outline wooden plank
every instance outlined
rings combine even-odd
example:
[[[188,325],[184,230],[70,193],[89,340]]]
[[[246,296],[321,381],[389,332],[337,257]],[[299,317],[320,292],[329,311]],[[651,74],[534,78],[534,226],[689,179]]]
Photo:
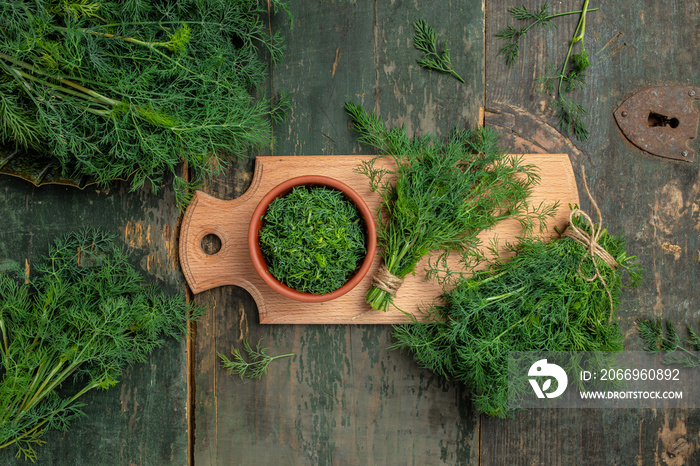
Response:
[[[252,319],[256,312],[254,302],[248,293],[237,287],[222,287],[194,296],[194,304],[206,307],[206,313],[194,326],[194,350],[191,358],[195,367],[190,366],[193,382],[191,389],[195,405],[191,406],[193,433],[192,431],[191,460],[194,464],[214,465],[219,464],[218,456],[220,427],[219,422],[219,404],[231,396],[225,387],[221,389],[222,381],[230,381],[231,376],[225,373],[219,366],[218,352],[228,354],[233,344],[240,346],[240,338],[247,334],[248,316]],[[241,158],[234,161],[226,170],[226,175],[203,185],[203,190],[216,197],[225,199],[238,197],[246,191],[251,180],[252,160]],[[229,422],[222,419],[229,430],[221,429],[222,442],[228,443],[232,435]]]
[[[585,86],[572,96],[589,110],[585,121],[592,135],[587,142],[573,141],[560,133],[550,97],[538,91],[537,80],[546,73],[546,62],[561,63],[578,18],[558,18],[558,27],[529,33],[522,45],[520,60],[510,69],[496,54],[503,43],[493,35],[511,21],[506,9],[522,4],[533,10],[542,2],[529,0],[509,4],[489,2],[486,35],[486,124],[499,129],[516,152],[568,152],[578,177],[581,165],[585,166],[589,185],[602,212],[604,224],[614,233],[624,233],[629,241],[628,252],[637,255],[647,271],[640,288],[623,293],[619,322],[625,336],[625,349],[639,350],[642,346],[633,322],[639,316],[662,316],[680,324],[699,324],[695,310],[700,307],[700,296],[686,284],[698,281],[698,196],[700,185],[697,168],[692,164],[667,160],[644,153],[626,141],[614,121],[613,111],[627,98],[643,88],[660,85],[697,85],[700,81],[700,68],[693,38],[698,38],[699,4],[677,0],[660,3],[618,0],[590,5],[601,9],[588,15],[585,39],[592,63]],[[507,420],[483,419],[481,456],[482,464],[697,464],[700,460],[700,423],[694,411],[670,410],[532,410]],[[581,9],[582,1],[567,0],[551,4],[553,13]],[[592,204],[582,195],[582,209],[589,210]]]
[[[25,259],[31,268],[55,237],[82,227],[96,227],[115,234],[137,269],[141,270],[149,281],[172,293],[182,292],[184,280],[178,269],[176,223],[179,213],[171,190],[163,188],[155,195],[148,188],[131,193],[126,183],[117,182],[106,188],[89,187],[81,191],[76,188],[48,185],[37,188],[23,180],[2,175],[0,179],[0,214],[4,220],[0,232],[0,270],[15,265],[25,266]],[[153,353],[146,364],[135,365],[126,369],[117,386],[108,390],[95,390],[83,396],[85,417],[73,422],[67,432],[49,430],[43,439],[48,443],[38,448],[37,464],[81,465],[88,464],[183,464],[187,461],[186,376],[184,341],[170,340],[161,348]],[[15,448],[0,449],[0,464],[15,464]],[[28,464],[18,460],[16,464]]]
[[[372,191],[367,178],[356,170],[363,160],[369,160],[371,156],[334,156],[332,165],[325,156],[267,157],[258,156],[252,185],[243,195],[233,200],[222,201],[198,191],[187,210],[182,225],[180,239],[180,261],[189,286],[196,293],[218,286],[237,285],[247,290],[256,302],[260,322],[267,324],[386,324],[411,322],[406,313],[420,318],[420,305],[436,300],[443,292],[442,285],[426,280],[420,272],[428,266],[426,257],[417,267],[418,273],[406,277],[395,299],[395,307],[385,312],[373,312],[364,299],[382,259],[377,255],[369,272],[354,289],[340,297],[326,302],[304,303],[280,295],[263,281],[253,266],[248,245],[248,225],[254,211],[261,200],[272,188],[291,178],[311,174],[326,176],[343,182],[361,196],[373,214],[377,211],[380,201],[378,193]],[[548,219],[548,229],[543,236],[548,238],[567,227],[570,211],[568,206],[579,204],[578,193],[567,154],[525,154],[523,163],[537,167],[540,183],[533,188],[531,201],[534,205],[559,203],[561,207],[553,218]],[[515,242],[522,233],[522,227],[517,221],[502,222],[480,236],[484,253],[489,253],[486,249],[497,238],[503,252],[506,244]],[[212,234],[220,238],[222,248],[215,254],[207,254],[201,247],[202,239]],[[376,167],[390,170],[397,168],[392,158],[378,159]],[[453,271],[461,266],[455,256],[452,261]]]
[[[416,464],[465,464],[478,460],[478,418],[461,386],[447,382],[417,367],[409,356],[386,349],[391,340],[389,326],[291,325],[262,326],[258,323],[255,304],[246,292],[237,287],[223,287],[196,295],[196,301],[209,304],[209,315],[197,328],[196,423],[195,464],[313,464],[317,465]],[[379,112],[391,125],[405,123],[411,134],[434,130],[444,135],[454,126],[471,126],[478,121],[479,110],[483,105],[483,55],[465,54],[483,49],[483,4],[474,0],[443,5],[441,11],[425,2],[355,2],[343,0],[330,3],[291,2],[294,27],[289,33],[287,20],[273,22],[273,28],[282,27],[287,40],[286,58],[274,71],[271,92],[290,91],[293,104],[289,117],[276,127],[275,155],[344,154],[368,153],[357,142],[342,107],[348,99]],[[249,342],[261,341],[271,355],[295,352],[295,357],[274,361],[261,381],[240,380],[220,369],[216,352],[229,353],[231,346],[241,349],[241,316],[246,316]],[[420,69],[414,62],[420,55],[412,46],[413,20],[421,17],[433,25],[441,38],[451,37],[454,65],[469,84],[462,85],[451,77]],[[243,194],[252,177],[251,167],[230,170],[224,180],[205,188],[206,193],[228,200]]]

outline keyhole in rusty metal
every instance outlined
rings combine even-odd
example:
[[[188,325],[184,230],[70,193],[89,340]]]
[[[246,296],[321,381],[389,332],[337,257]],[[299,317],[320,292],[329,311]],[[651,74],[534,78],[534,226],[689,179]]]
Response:
[[[676,118],[668,118],[667,116],[653,112],[650,112],[648,118],[648,127],[670,126],[672,128],[677,128],[679,125],[679,120]]]

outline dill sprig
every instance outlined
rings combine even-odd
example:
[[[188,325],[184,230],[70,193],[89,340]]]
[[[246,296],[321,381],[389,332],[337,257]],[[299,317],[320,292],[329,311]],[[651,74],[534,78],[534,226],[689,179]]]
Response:
[[[223,353],[218,353],[221,360],[222,367],[226,369],[231,373],[237,375],[242,379],[246,377],[250,379],[259,379],[266,375],[269,364],[276,359],[294,356],[294,353],[275,356],[271,356],[267,354],[268,349],[261,347],[261,343],[259,340],[254,350],[250,345],[247,340],[243,340],[244,349],[250,361],[246,361],[240,351],[232,346],[231,352],[233,359],[228,359]]]
[[[643,318],[637,320],[636,324],[641,338],[646,344],[645,350],[654,353],[664,354],[661,363],[678,365],[688,368],[700,366],[700,357],[698,353],[700,350],[700,333],[696,332],[691,326],[687,326],[688,338],[681,338],[673,324],[668,319],[665,323],[660,319],[653,319]]]
[[[496,37],[507,41],[506,45],[502,46],[499,50],[498,55],[503,55],[508,66],[513,65],[519,56],[520,48],[520,39],[527,34],[530,29],[540,27],[544,28],[555,24],[550,21],[556,16],[549,13],[549,6],[546,1],[536,10],[531,12],[525,6],[517,7],[507,10],[515,19],[523,21],[532,21],[531,23],[518,28],[508,25],[496,34]]]
[[[546,219],[554,213],[556,206],[542,205],[534,209],[526,203],[533,186],[540,181],[535,166],[523,164],[522,158],[506,154],[498,145],[498,136],[492,129],[455,130],[445,142],[431,134],[410,139],[403,128],[388,130],[377,116],[352,103],[346,103],[345,107],[360,138],[360,142],[371,146],[395,161],[397,169],[389,170],[376,167],[376,157],[362,164],[359,171],[368,177],[372,190],[377,192],[381,198],[379,211],[376,216],[378,243],[381,247],[384,265],[392,275],[402,279],[410,273],[414,273],[417,262],[431,251],[435,253],[434,264],[444,264],[450,252],[461,256],[464,269],[468,270],[486,258],[479,248],[478,234],[509,217],[521,222],[523,236],[546,226]],[[374,309],[387,310],[392,300],[391,293],[372,285],[367,294],[367,300]],[[433,273],[430,278],[440,278],[440,273]],[[442,274],[442,279],[449,280],[451,276]]]
[[[394,326],[393,333],[396,340],[391,347],[411,352],[419,365],[445,377],[465,383],[470,388],[477,410],[489,415],[503,417],[509,415],[508,352],[553,351],[618,351],[622,349],[623,336],[616,322],[611,319],[610,298],[601,280],[586,280],[596,271],[587,248],[571,238],[561,238],[546,242],[535,239],[524,240],[513,247],[516,256],[505,262],[496,262],[493,267],[463,279],[450,291],[443,295],[444,304],[434,304],[422,309],[421,322]],[[641,277],[641,269],[634,256],[627,256],[624,238],[603,231],[597,243],[608,251],[620,265],[618,269],[612,268],[596,257],[601,276],[611,293],[614,310],[618,309],[620,291],[625,286],[636,287]],[[573,220],[578,227],[590,232],[588,225],[576,215]],[[623,285],[622,277],[626,270],[630,280],[627,285]]]
[[[35,148],[54,158],[66,176],[86,175],[102,184],[130,177],[134,190],[149,180],[154,190],[183,160],[192,171],[194,181],[218,172],[228,158],[272,143],[271,120],[280,118],[287,105],[286,98],[275,101],[262,95],[261,86],[268,74],[269,62],[262,55],[267,51],[275,64],[282,58],[283,44],[279,33],[270,34],[264,23],[268,2],[245,0],[235,2],[201,1],[157,2],[150,0],[127,2],[56,1],[39,2],[24,0],[4,3],[0,10],[0,140],[21,148]],[[285,5],[273,0],[275,8]]]
[[[154,286],[147,286],[142,276],[129,262],[125,253],[114,245],[114,237],[103,232],[85,229],[55,240],[44,260],[34,266],[34,275],[26,278],[21,272],[0,274],[0,352],[2,359],[0,374],[0,449],[14,445],[18,448],[17,455],[33,461],[37,458],[35,448],[43,444],[42,435],[48,429],[66,430],[71,422],[83,415],[81,397],[93,389],[106,389],[116,384],[124,369],[129,364],[146,362],[149,354],[169,337],[178,337],[185,333],[188,315],[193,319],[201,310],[189,308],[182,296],[168,296]]]
[[[550,26],[556,27],[552,20],[558,17],[583,13],[584,10],[565,12],[554,14],[550,12],[548,2],[544,2],[538,9],[531,11],[524,6],[516,7],[507,10],[516,20],[523,21],[529,21],[529,23],[518,28],[510,25],[498,32],[495,36],[508,42],[499,49],[498,55],[503,55],[508,66],[511,66],[516,62],[519,56],[520,48],[520,41],[531,29],[541,27],[545,29]],[[585,11],[597,11],[599,8],[585,9]]]
[[[417,62],[421,67],[450,74],[463,83],[466,81],[454,71],[450,56],[449,44],[446,40],[442,54],[438,53],[437,48],[437,37],[433,28],[427,24],[424,20],[419,19],[414,21],[414,44],[415,48],[425,53]]]
[[[555,26],[551,19],[563,16],[576,14],[580,16],[573,36],[570,42],[565,60],[560,66],[548,65],[551,73],[540,80],[542,88],[555,95],[558,112],[559,126],[569,134],[573,134],[577,139],[584,141],[588,138],[589,132],[582,117],[588,112],[581,105],[566,97],[565,94],[581,87],[585,82],[585,71],[590,65],[590,54],[585,50],[584,43],[586,20],[587,13],[599,8],[588,8],[589,0],[585,0],[581,10],[552,14],[549,9],[549,4],[545,2],[536,10],[530,11],[524,6],[510,9],[509,13],[517,20],[530,22],[519,28],[508,26],[496,34],[497,37],[508,42],[499,51],[498,55],[503,55],[508,66],[513,65],[519,56],[520,46],[520,41],[531,28]],[[574,46],[580,42],[580,53],[573,53]]]
[[[364,225],[358,209],[341,191],[321,186],[311,187],[296,187],[289,193],[272,201],[265,212],[263,225],[259,232],[259,244],[271,275],[284,284],[298,291],[319,295],[331,292],[343,286],[353,273],[357,271],[367,252]]]

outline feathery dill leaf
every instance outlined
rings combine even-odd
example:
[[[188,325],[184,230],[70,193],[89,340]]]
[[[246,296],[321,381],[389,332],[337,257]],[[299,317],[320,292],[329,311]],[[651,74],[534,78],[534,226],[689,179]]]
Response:
[[[663,354],[662,363],[667,364],[679,365],[682,367],[690,368],[700,366],[700,333],[696,332],[691,326],[687,326],[688,338],[681,338],[673,324],[668,319],[665,323],[660,319],[641,318],[636,322],[639,335],[646,344],[645,350],[650,352]]]
[[[217,353],[221,360],[222,367],[231,373],[237,375],[242,379],[246,377],[250,379],[259,379],[266,375],[269,364],[276,359],[294,356],[294,353],[275,356],[271,356],[267,354],[268,348],[261,348],[261,341],[257,343],[255,349],[252,348],[247,340],[243,340],[244,349],[247,354],[250,361],[246,361],[241,352],[237,349],[232,347],[231,351],[232,355],[232,359],[227,358],[223,353]]]
[[[588,138],[589,132],[582,119],[587,112],[581,105],[570,99],[563,97],[559,99],[560,112],[559,115],[559,126],[569,133],[573,133],[577,139],[584,141]]]
[[[524,6],[511,8],[508,11],[514,18],[520,21],[531,21],[530,23],[519,28],[508,25],[497,33],[496,37],[507,41],[506,45],[501,47],[497,55],[504,55],[506,62],[509,66],[513,65],[519,56],[520,46],[520,41],[527,33],[530,29],[540,27],[545,28],[555,24],[550,21],[558,15],[552,15],[549,10],[548,2],[544,2],[537,10],[530,11]]]
[[[45,443],[41,437],[47,429],[66,429],[70,422],[82,416],[80,396],[96,388],[106,389],[116,384],[124,369],[129,364],[146,362],[150,353],[164,343],[166,338],[179,337],[185,333],[188,318],[196,318],[202,310],[189,307],[181,295],[168,296],[154,286],[147,286],[143,277],[129,262],[125,253],[114,245],[114,236],[96,230],[84,229],[55,240],[44,260],[36,265],[34,275],[26,278],[21,272],[0,274],[0,352],[2,356],[0,377],[0,449],[14,445],[18,448],[17,455],[33,461],[37,459],[35,448]]]
[[[471,389],[476,409],[491,416],[506,417],[511,411],[508,402],[508,353],[535,351],[618,351],[622,349],[623,336],[616,322],[610,320],[610,298],[600,280],[588,281],[584,278],[595,272],[589,253],[581,244],[570,238],[562,238],[546,242],[534,239],[523,240],[514,247],[515,255],[512,259],[463,279],[450,291],[443,295],[444,304],[433,304],[422,309],[422,322],[393,326],[393,348],[410,352],[421,367],[427,368],[437,374],[465,383]],[[614,311],[619,308],[619,293],[624,286],[636,287],[641,277],[641,269],[634,256],[627,256],[624,239],[604,231],[597,242],[612,255],[621,266],[614,270],[596,258],[600,272],[612,295]],[[579,228],[589,231],[588,225],[578,217],[573,218]],[[623,286],[623,270],[629,275],[630,282]]]
[[[155,191],[166,173],[173,172],[183,160],[192,171],[195,181],[217,172],[228,158],[272,143],[271,120],[281,117],[288,105],[284,95],[277,102],[264,96],[261,86],[268,74],[269,62],[262,56],[267,51],[275,64],[282,58],[283,42],[277,32],[271,37],[262,19],[267,15],[267,2],[248,0],[229,2],[185,0],[177,2],[141,1],[137,2],[37,1],[19,0],[0,5],[0,89],[0,142],[23,148],[35,148],[56,159],[66,176],[86,175],[104,185],[117,178],[130,178],[133,190],[150,181]],[[282,2],[274,1],[275,8],[287,8]]]
[[[433,28],[427,24],[424,20],[419,19],[414,21],[414,48],[425,53],[417,62],[420,66],[429,69],[450,74],[463,83],[466,81],[454,71],[451,61],[449,45],[446,41],[442,54],[438,53],[437,48],[437,37]]]
[[[396,162],[396,170],[386,170],[375,166],[376,158],[362,164],[359,171],[368,177],[372,190],[378,192],[381,199],[380,210],[376,216],[378,243],[381,247],[384,265],[392,275],[401,278],[415,271],[416,262],[432,251],[437,251],[436,264],[444,263],[451,252],[459,254],[467,271],[484,259],[477,235],[506,218],[513,218],[520,222],[524,236],[546,225],[546,219],[554,213],[556,206],[542,206],[534,209],[526,203],[533,186],[540,181],[535,166],[523,164],[522,158],[508,155],[498,145],[498,136],[494,131],[487,129],[454,131],[445,142],[433,135],[409,138],[403,128],[387,129],[377,115],[369,113],[357,105],[348,102],[345,106],[361,143],[372,146]],[[387,310],[393,298],[388,292],[373,286],[367,294],[367,300],[374,309]],[[432,278],[450,280],[449,276],[433,274]]]

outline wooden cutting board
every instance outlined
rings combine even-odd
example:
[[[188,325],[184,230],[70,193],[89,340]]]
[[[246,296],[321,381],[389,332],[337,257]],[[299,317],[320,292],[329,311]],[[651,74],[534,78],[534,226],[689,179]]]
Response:
[[[251,187],[241,196],[232,200],[220,200],[197,190],[185,214],[181,227],[179,247],[181,265],[187,282],[194,294],[220,286],[235,285],[246,289],[256,301],[261,324],[390,324],[410,321],[405,314],[396,309],[385,312],[372,310],[363,300],[372,276],[379,266],[381,259],[376,257],[368,274],[358,286],[338,299],[321,303],[306,304],[283,297],[267,286],[254,270],[247,246],[248,227],[254,209],[265,194],[281,182],[293,177],[312,174],[333,177],[345,183],[359,193],[374,212],[379,205],[379,196],[370,190],[367,178],[355,171],[356,166],[371,156],[300,156],[274,157],[257,157]],[[529,154],[524,156],[524,162],[538,166],[541,182],[533,191],[531,204],[560,202],[560,207],[555,218],[548,222],[547,240],[554,232],[553,227],[566,228],[569,215],[569,205],[576,205],[579,201],[576,183],[570,161],[566,154]],[[417,316],[420,304],[431,302],[442,293],[441,287],[425,280],[422,272],[427,262],[426,258],[416,269],[417,273],[406,278],[395,299],[396,307]],[[521,233],[517,221],[505,221],[480,237],[487,246],[491,237],[497,236],[501,245],[514,240]],[[211,256],[202,249],[202,238],[211,234],[218,236],[221,241],[221,249]],[[389,156],[378,161],[390,169],[394,163]]]

